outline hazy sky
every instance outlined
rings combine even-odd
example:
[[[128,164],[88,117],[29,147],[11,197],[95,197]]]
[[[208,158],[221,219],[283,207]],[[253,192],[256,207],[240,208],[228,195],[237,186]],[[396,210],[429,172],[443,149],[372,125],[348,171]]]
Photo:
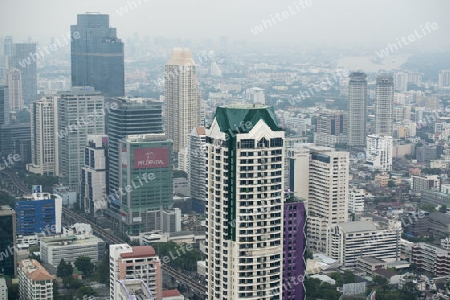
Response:
[[[416,30],[420,33],[427,22],[436,22],[439,27],[416,41],[415,45],[450,48],[450,19],[448,15],[450,11],[450,0],[444,0],[316,0],[310,0],[309,7],[305,0],[303,6],[296,0],[230,0],[224,1],[208,0],[74,0],[0,0],[0,36],[12,35],[15,41],[21,41],[30,36],[38,40],[52,36],[56,38],[68,32],[70,24],[76,24],[76,14],[90,12],[106,13],[110,15],[110,26],[117,28],[119,37],[125,40],[135,32],[142,36],[161,36],[197,39],[206,38],[217,38],[222,35],[227,36],[232,40],[241,39],[277,43],[336,45],[343,46],[365,46],[382,47],[396,42],[396,38],[406,37]],[[261,24],[262,20],[271,20],[271,14],[277,23],[255,35],[251,30]],[[128,12],[120,11],[122,8],[128,7]]]

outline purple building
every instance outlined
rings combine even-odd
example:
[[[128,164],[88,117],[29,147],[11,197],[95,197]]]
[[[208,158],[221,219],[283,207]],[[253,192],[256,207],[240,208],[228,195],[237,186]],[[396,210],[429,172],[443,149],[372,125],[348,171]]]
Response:
[[[304,272],[306,266],[304,258],[305,242],[304,228],[306,221],[306,215],[304,203],[300,201],[289,199],[284,203],[284,213],[283,236],[284,240],[283,251],[283,275],[282,298],[284,300],[298,300],[304,299],[304,288],[303,284]]]

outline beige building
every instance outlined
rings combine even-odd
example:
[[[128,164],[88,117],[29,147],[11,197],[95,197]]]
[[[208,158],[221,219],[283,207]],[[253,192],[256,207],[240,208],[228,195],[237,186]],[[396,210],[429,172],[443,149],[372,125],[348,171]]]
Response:
[[[339,152],[329,148],[319,148],[311,149],[309,164],[309,174],[308,197],[307,205],[308,209],[308,225],[307,238],[308,248],[325,253],[327,246],[327,230],[331,225],[348,221],[349,159],[349,152]],[[304,166],[306,170],[308,166]]]
[[[148,288],[151,292],[155,300],[162,300],[162,279],[161,262],[153,247],[149,246],[136,246],[132,247],[127,244],[117,244],[113,245],[110,245],[110,300],[122,300],[123,290],[132,289],[141,284],[140,282],[129,282],[130,279],[140,279]],[[127,282],[129,283],[128,288],[127,287]]]
[[[24,106],[24,101],[22,93],[22,78],[21,73],[18,69],[14,68],[7,71],[6,75],[6,79],[9,92],[9,108],[12,110],[21,110]]]
[[[27,170],[35,174],[59,176],[59,147],[57,129],[58,131],[57,104],[57,96],[46,96],[37,101],[32,104],[31,121],[32,132],[31,137],[32,159],[32,163],[27,165]]]
[[[177,153],[188,147],[188,136],[192,129],[200,125],[200,94],[198,88],[197,73],[197,69],[191,53],[188,49],[174,48],[170,59],[165,68],[165,111],[164,115],[165,123],[165,131],[169,139],[173,140],[173,151]]]
[[[35,300],[53,300],[53,281],[54,277],[37,261],[33,259],[26,259],[19,262],[18,274],[19,282],[19,291],[20,299]]]

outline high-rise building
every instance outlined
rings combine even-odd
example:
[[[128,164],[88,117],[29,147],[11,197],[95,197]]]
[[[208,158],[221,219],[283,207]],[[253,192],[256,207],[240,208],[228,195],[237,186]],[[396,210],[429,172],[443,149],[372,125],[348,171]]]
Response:
[[[366,133],[367,111],[367,74],[360,72],[354,72],[350,74],[350,80],[348,86],[348,97],[349,101],[348,118],[348,141],[347,143],[349,147],[358,147],[363,148],[366,144]]]
[[[395,86],[395,90],[398,91],[407,91],[408,87],[408,73],[400,72],[396,73],[395,74],[394,82]]]
[[[393,142],[392,136],[374,135],[368,135],[367,139],[366,160],[366,164],[370,165],[373,169],[383,171],[392,171]]]
[[[209,133],[206,138],[207,154],[206,245],[206,264],[208,299],[234,299],[241,298],[280,299],[283,280],[283,259],[284,163],[284,147],[285,131],[278,126],[273,107],[253,105],[231,105],[217,108]]]
[[[22,79],[20,71],[18,69],[14,68],[15,69],[11,69],[6,72],[6,85],[8,86],[9,90],[9,108],[12,110],[21,110],[24,106],[24,101],[22,93]]]
[[[14,43],[13,46],[13,55],[10,59],[9,69],[19,69],[22,81],[22,94],[23,100],[25,105],[29,106],[32,102],[38,99],[37,88],[37,67],[36,60],[39,59],[39,55],[36,52],[36,43]]]
[[[107,199],[109,194],[108,183],[108,135],[89,135],[87,139],[85,150],[85,157],[81,175],[81,191],[80,200],[81,208],[87,213],[89,213],[94,216],[98,215],[97,211],[107,209]]]
[[[0,249],[3,249],[1,254],[2,258],[0,261],[0,273],[12,277],[16,277],[16,268],[17,258],[15,249],[16,241],[16,213],[10,206],[2,205],[0,208]],[[6,257],[3,257],[4,253],[6,253]]]
[[[222,72],[220,68],[216,62],[214,60],[211,64],[210,69],[210,75],[214,77],[220,77],[222,76]]]
[[[30,195],[15,199],[15,208],[17,215],[17,234],[27,236],[48,231],[52,231],[56,234],[61,232],[61,222],[62,198],[56,195],[32,191],[34,192]]]
[[[345,152],[335,151],[330,148],[320,147],[310,148],[310,154],[309,167],[305,165],[303,169],[309,168],[308,201],[308,227],[307,236],[309,248],[315,250],[322,252],[326,252],[327,242],[326,244],[327,230],[331,225],[348,221],[349,153]]]
[[[84,165],[85,153],[84,151],[88,135],[98,135],[105,134],[104,125],[104,117],[105,113],[104,106],[104,98],[100,93],[89,87],[78,87],[66,92],[60,92],[57,103],[58,125],[59,153],[59,164],[60,174],[63,184],[74,191],[80,192],[81,178],[81,169]]]
[[[347,130],[348,128],[347,113],[343,111],[326,111],[320,113],[317,118],[316,131],[314,134],[314,141],[315,145],[333,147],[337,144],[347,144]]]
[[[18,269],[19,287],[19,295],[20,299],[38,300],[39,299],[53,299],[53,282],[54,278],[39,262],[34,259],[26,259],[21,261],[20,261]]]
[[[379,75],[376,80],[376,134],[381,135],[385,135],[392,136],[393,111],[394,93],[394,83],[392,75]]]
[[[109,183],[111,191],[119,189],[119,167],[120,169],[119,141],[127,135],[152,134],[156,134],[163,133],[162,103],[151,99],[141,98],[118,98],[116,108],[110,110],[107,121],[107,132],[109,139]]]
[[[155,300],[162,300],[162,275],[160,258],[156,254],[155,250],[150,246],[136,246],[132,247],[127,244],[117,244],[113,245],[110,245],[109,251],[110,269],[110,300],[117,300],[124,299],[119,297],[120,291],[123,286],[125,280],[133,278],[140,278],[150,290]]]
[[[71,40],[71,70],[72,86],[91,86],[102,93],[105,97],[121,97],[125,95],[124,86],[124,43],[117,37],[116,28],[109,27],[109,15],[96,13],[77,14],[77,24],[70,27],[72,37],[80,36]]]
[[[16,123],[14,124],[4,125],[0,125],[0,152],[1,152],[7,155],[10,154],[20,154],[20,160],[13,166],[20,166],[25,168],[25,164],[31,163],[31,123]]]
[[[200,125],[200,94],[198,89],[197,74],[197,69],[191,53],[188,49],[175,48],[172,52],[171,57],[165,67],[165,131],[169,139],[173,140],[173,149],[177,154],[180,150],[188,147],[188,136],[192,129]]]
[[[249,100],[249,103],[262,104],[264,105],[265,104],[265,100],[264,89],[258,87],[254,87],[246,90],[246,97],[248,102]]]
[[[9,91],[8,86],[2,85],[0,85],[0,126],[7,124],[9,124]]]
[[[120,201],[120,208],[121,226],[122,232],[132,236],[136,236],[143,232],[161,229],[161,221],[154,218],[160,216],[159,210],[168,208],[172,205],[173,199],[172,154],[172,141],[167,139],[166,134],[147,134],[145,135],[129,135],[120,141],[121,157],[119,177],[119,190],[110,192],[119,193]]]
[[[189,163],[188,172],[188,179],[189,185],[190,195],[194,200],[204,202],[206,195],[206,165],[205,161],[206,147],[206,129],[203,127],[197,127],[192,130],[189,136],[189,150],[188,159]]]
[[[450,70],[440,70],[438,78],[438,89],[442,90],[449,89],[450,89]]]
[[[304,291],[303,280],[306,267],[306,263],[304,259],[304,254],[306,243],[305,235],[306,215],[305,207],[303,202],[294,200],[289,200],[284,203],[283,246],[284,251],[283,258],[283,292],[282,299],[289,300],[304,299]]]
[[[31,119],[31,139],[32,163],[26,166],[28,171],[34,173],[44,175],[58,176],[59,172],[59,152],[58,154],[59,145],[57,132],[58,128],[57,115],[57,96],[46,96],[37,101],[32,104]]]

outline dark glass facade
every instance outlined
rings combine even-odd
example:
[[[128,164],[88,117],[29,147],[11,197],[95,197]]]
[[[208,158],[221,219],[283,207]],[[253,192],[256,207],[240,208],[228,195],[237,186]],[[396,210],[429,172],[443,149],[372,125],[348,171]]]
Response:
[[[118,109],[112,109],[108,115],[107,122],[107,133],[109,137],[109,166],[110,170],[109,174],[110,178],[110,191],[117,190],[119,186],[119,140],[123,138],[127,135],[148,134],[152,134],[163,133],[162,108],[162,102],[147,101],[143,98],[142,101],[135,101],[132,99],[119,99]]]
[[[0,206],[0,272],[7,276],[14,277],[16,272],[15,268],[16,258],[14,248],[15,244],[16,228],[16,215],[14,211],[8,206]]]
[[[124,45],[121,39],[117,38],[116,29],[109,27],[109,15],[93,13],[87,14],[79,14],[77,17],[77,25],[71,25],[71,66],[72,86],[93,86],[97,91],[101,91],[104,96],[109,97],[117,97],[124,96]]]
[[[173,202],[173,178],[172,171],[173,149],[173,144],[171,140],[167,140],[165,135],[152,135],[140,136],[145,138],[138,138],[125,141],[125,139],[121,140],[120,189],[120,212],[122,223],[122,231],[130,235],[139,235],[139,233],[154,230],[153,223],[154,214],[148,212],[153,212],[171,207]]]
[[[13,55],[10,59],[10,68],[17,68],[20,72],[22,79],[22,94],[24,101],[24,105],[29,105],[33,102],[38,99],[37,88],[37,66],[36,62],[44,57],[41,50],[38,54],[36,47],[36,43],[14,43],[13,46]]]

